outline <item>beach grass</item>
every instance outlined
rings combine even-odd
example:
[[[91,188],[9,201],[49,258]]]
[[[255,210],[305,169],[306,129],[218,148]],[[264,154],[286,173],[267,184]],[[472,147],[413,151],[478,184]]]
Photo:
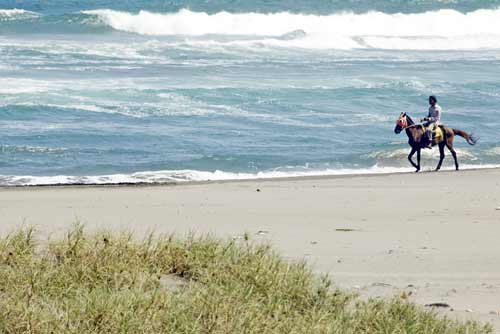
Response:
[[[449,319],[397,297],[386,300],[377,299],[363,301],[351,293],[335,288],[326,276],[316,276],[305,263],[285,261],[267,245],[255,244],[245,238],[238,240],[223,240],[208,236],[151,236],[139,241],[131,233],[103,232],[86,233],[81,225],[77,225],[63,237],[41,242],[32,228],[25,228],[0,239],[0,333],[340,333],[450,333],[492,333],[491,326],[473,322],[459,322]]]

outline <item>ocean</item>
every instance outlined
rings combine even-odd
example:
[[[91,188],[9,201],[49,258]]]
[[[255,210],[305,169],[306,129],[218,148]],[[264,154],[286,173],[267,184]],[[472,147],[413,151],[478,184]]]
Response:
[[[0,0],[0,186],[85,183],[149,183],[412,171],[406,158],[409,151],[406,134],[394,134],[395,120],[402,111],[417,119],[427,116],[427,96],[436,95],[443,110],[443,124],[473,133],[480,138],[477,146],[470,146],[458,136],[455,143],[461,165],[465,168],[500,167],[500,0],[330,0],[259,0],[255,1],[225,0],[188,1],[147,0],[125,1],[97,0]],[[436,167],[439,152],[435,149],[423,152],[423,170]],[[448,153],[443,168],[453,168],[452,158]]]

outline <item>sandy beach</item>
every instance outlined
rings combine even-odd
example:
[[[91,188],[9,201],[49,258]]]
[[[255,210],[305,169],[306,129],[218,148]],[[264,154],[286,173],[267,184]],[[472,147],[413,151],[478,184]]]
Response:
[[[423,305],[439,302],[451,305],[439,310],[448,316],[492,322],[500,331],[500,169],[452,172],[307,178],[191,184],[168,186],[109,186],[0,188],[0,233],[5,234],[24,224],[34,225],[44,235],[61,233],[76,221],[84,223],[88,229],[102,228],[135,231],[139,236],[152,231],[160,233],[211,233],[223,237],[240,238],[247,232],[253,241],[269,241],[281,254],[290,259],[306,260],[316,271],[329,273],[337,285],[358,292],[365,297],[389,296],[407,294],[411,300]]]

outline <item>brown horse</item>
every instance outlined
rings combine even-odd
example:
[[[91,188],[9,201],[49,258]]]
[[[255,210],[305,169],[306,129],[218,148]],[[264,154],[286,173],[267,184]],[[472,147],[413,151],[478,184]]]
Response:
[[[398,135],[402,130],[406,130],[406,133],[409,138],[408,142],[411,148],[408,158],[412,166],[416,168],[416,172],[420,172],[420,167],[421,149],[426,148],[428,144],[428,140],[425,134],[425,130],[423,125],[417,124],[414,123],[410,116],[405,113],[401,113],[396,123],[394,131]],[[445,157],[444,148],[446,146],[453,156],[456,170],[459,170],[459,166],[456,152],[453,147],[454,136],[457,135],[462,137],[471,145],[475,145],[477,140],[473,135],[461,130],[455,129],[443,125],[439,125],[443,134],[442,138],[433,140],[432,146],[438,145],[440,154],[439,162],[436,168],[436,171],[440,170],[444,157]],[[415,164],[412,158],[415,153],[417,153],[417,163]]]

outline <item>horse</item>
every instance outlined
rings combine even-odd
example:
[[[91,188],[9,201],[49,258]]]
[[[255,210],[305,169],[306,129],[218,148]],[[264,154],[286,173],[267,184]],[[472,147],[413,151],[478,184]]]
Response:
[[[411,117],[405,113],[401,113],[396,122],[396,126],[394,131],[397,135],[403,130],[405,130],[409,140],[408,142],[411,148],[408,159],[412,166],[416,168],[416,172],[420,172],[420,167],[421,149],[426,148],[428,144],[428,140],[426,135],[424,126],[420,124],[415,124]],[[443,125],[439,125],[443,135],[440,139],[433,140],[432,146],[439,146],[440,158],[435,171],[439,171],[445,156],[444,150],[445,146],[447,147],[454,159],[455,168],[458,172],[459,166],[456,152],[453,147],[453,142],[455,135],[462,137],[466,140],[469,145],[476,145],[477,139],[473,135],[461,130],[451,128]],[[417,153],[417,163],[414,163],[412,158],[415,153]]]

